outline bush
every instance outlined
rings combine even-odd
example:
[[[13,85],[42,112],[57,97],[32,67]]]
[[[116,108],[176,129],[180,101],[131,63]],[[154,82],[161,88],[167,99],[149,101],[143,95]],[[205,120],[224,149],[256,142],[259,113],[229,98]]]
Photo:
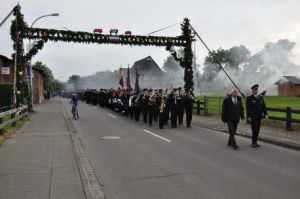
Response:
[[[4,83],[6,84],[0,84],[0,108],[7,106],[11,106],[12,102],[13,92],[13,84],[9,83]]]

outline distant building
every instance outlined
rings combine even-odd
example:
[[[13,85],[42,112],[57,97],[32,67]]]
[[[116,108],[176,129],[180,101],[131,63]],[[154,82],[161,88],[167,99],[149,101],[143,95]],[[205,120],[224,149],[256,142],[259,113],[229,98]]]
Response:
[[[33,68],[33,74],[34,72],[33,79],[33,91],[34,89],[33,102],[35,103],[39,103],[39,104],[43,102],[44,100],[44,82],[43,84],[44,71],[38,68],[34,67]]]
[[[0,84],[7,83],[13,83],[14,81],[14,64],[13,60],[10,59],[2,55],[0,55]]]
[[[7,83],[9,83],[13,84],[14,82],[14,61],[2,55],[0,55],[0,84]],[[41,103],[44,99],[44,90],[43,79],[44,73],[41,69],[37,68],[33,68],[33,88],[34,93],[33,98],[34,103]],[[25,67],[23,72],[24,74],[24,81],[30,81],[30,79],[28,76],[27,68]]]
[[[141,89],[142,88],[161,88],[161,81],[164,75],[164,73],[158,65],[153,59],[151,56],[147,56],[147,57],[142,59],[135,62],[130,70],[131,80],[131,82],[133,82],[132,86],[134,87],[134,85],[136,74],[136,69],[137,69],[140,76],[139,81]],[[125,72],[124,70],[124,74],[126,74]]]
[[[300,97],[300,78],[295,76],[284,76],[274,84],[278,86],[278,96],[295,96]]]

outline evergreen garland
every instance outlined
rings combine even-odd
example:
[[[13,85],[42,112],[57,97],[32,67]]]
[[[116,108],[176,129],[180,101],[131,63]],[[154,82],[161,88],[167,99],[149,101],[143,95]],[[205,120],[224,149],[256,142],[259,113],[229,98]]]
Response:
[[[182,36],[176,37],[151,36],[133,35],[119,35],[97,34],[87,32],[75,31],[57,30],[53,29],[31,28],[26,27],[26,28],[22,34],[22,38],[37,39],[41,39],[45,41],[49,41],[48,40],[56,42],[59,41],[69,42],[88,43],[111,44],[131,45],[148,46],[150,45],[155,46],[167,46],[170,42],[174,46],[186,46],[186,41]]]
[[[115,35],[99,34],[77,31],[70,31],[51,29],[33,28],[29,28],[23,19],[23,16],[20,11],[20,7],[18,4],[14,9],[15,20],[12,21],[11,30],[11,38],[14,42],[13,48],[17,53],[17,85],[17,104],[24,103],[24,76],[23,71],[26,61],[30,60],[35,55],[43,48],[45,42],[49,40],[55,42],[59,41],[70,42],[88,43],[111,44],[129,45],[150,46],[166,46],[167,51],[173,46],[184,47],[184,58],[178,58],[176,52],[172,53],[173,57],[180,62],[180,66],[184,68],[184,79],[185,83],[184,88],[186,89],[193,90],[194,83],[193,81],[192,58],[192,51],[191,47],[193,38],[189,23],[189,19],[185,18],[183,23],[181,25],[182,35],[177,37],[150,36],[136,35]],[[33,39],[40,39],[24,57],[23,40],[24,38]],[[13,59],[15,57],[13,53]]]
[[[193,37],[191,34],[191,30],[189,20],[188,18],[185,18],[183,23],[181,24],[182,34],[182,39],[185,41],[184,56],[183,58],[179,58],[176,51],[171,53],[175,60],[180,62],[180,65],[183,69],[184,67],[184,79],[185,83],[184,87],[185,89],[193,91],[194,87],[193,77],[192,60],[193,56],[192,51],[192,45]],[[171,51],[171,47],[175,45],[171,44],[173,43],[169,43],[166,48],[169,51]]]
[[[14,42],[13,47],[17,54],[16,60],[15,59],[15,54],[12,55],[14,61],[16,61],[16,88],[16,93],[14,93],[16,96],[16,105],[18,106],[21,104],[25,104],[24,98],[25,100],[25,94],[24,90],[25,86],[24,79],[24,75],[25,60],[23,54],[24,54],[23,43],[22,33],[25,29],[27,25],[23,20],[23,16],[20,11],[20,7],[18,4],[14,9],[14,13],[12,14],[16,17],[15,18],[12,22],[11,28],[10,33],[11,31],[11,38]]]

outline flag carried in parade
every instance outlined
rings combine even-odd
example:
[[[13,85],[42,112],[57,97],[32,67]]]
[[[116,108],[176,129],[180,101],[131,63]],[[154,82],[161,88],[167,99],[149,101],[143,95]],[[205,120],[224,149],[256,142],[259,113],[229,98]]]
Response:
[[[120,70],[119,77],[119,83],[123,89],[124,85],[124,76],[122,68],[122,65],[120,69],[119,72]]]
[[[139,79],[140,74],[139,74],[137,66],[135,71],[136,73],[135,91],[138,93],[140,93]]]
[[[127,79],[126,84],[127,82],[127,88],[130,89],[131,89],[130,77],[130,73],[129,64],[128,66],[127,75]]]

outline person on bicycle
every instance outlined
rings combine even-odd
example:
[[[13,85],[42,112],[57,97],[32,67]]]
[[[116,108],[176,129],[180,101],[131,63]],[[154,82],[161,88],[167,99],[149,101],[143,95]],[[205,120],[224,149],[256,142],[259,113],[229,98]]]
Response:
[[[72,103],[72,109],[71,111],[74,115],[75,108],[76,110],[78,103],[79,105],[79,100],[75,92],[74,94],[73,92],[72,97],[70,103],[71,105]]]

